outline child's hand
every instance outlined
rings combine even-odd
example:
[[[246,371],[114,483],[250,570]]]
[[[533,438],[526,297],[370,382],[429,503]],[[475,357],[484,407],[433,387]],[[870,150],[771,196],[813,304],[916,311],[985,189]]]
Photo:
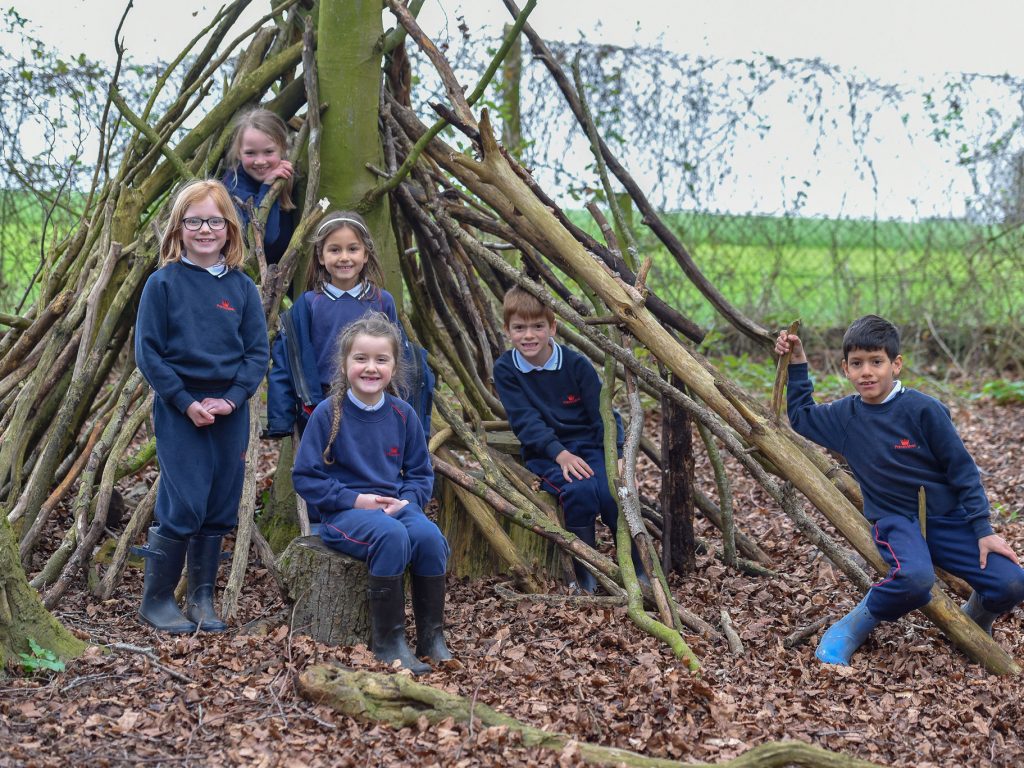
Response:
[[[287,160],[281,160],[276,166],[267,173],[264,179],[264,183],[270,184],[277,179],[290,179],[293,175],[294,171],[292,163]]]
[[[556,463],[561,467],[565,480],[571,483],[574,479],[584,479],[593,476],[594,472],[586,461],[580,457],[566,450],[562,450],[555,458]]]
[[[807,359],[800,339],[796,334],[792,334],[785,330],[779,333],[775,346],[776,353],[781,356],[791,351],[790,364],[795,364],[806,363]]]
[[[220,415],[230,415],[234,410],[234,405],[229,401],[222,398],[205,398],[200,404],[204,410],[215,416]]]
[[[376,496],[375,498],[378,506],[381,507],[386,514],[392,515],[410,503],[408,500],[382,496]]]
[[[210,412],[198,401],[194,401],[186,410],[186,414],[196,427],[201,427],[208,426],[214,423],[214,415]]]
[[[1019,566],[1020,564],[1018,557],[1013,550],[1006,542],[1003,538],[995,534],[991,534],[978,540],[980,555],[980,566],[982,569],[986,568],[988,555],[992,553],[1003,555]]]

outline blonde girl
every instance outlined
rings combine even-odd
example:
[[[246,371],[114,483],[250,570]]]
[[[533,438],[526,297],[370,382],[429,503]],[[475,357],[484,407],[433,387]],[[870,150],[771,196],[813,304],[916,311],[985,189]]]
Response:
[[[264,251],[268,264],[275,264],[281,260],[293,234],[295,224],[291,192],[294,170],[291,162],[286,159],[288,140],[287,126],[279,116],[265,109],[257,108],[241,114],[237,120],[226,157],[228,170],[221,179],[232,198],[240,216],[243,230],[247,229],[249,223],[248,212],[245,203],[251,199],[254,210],[258,209],[273,183],[279,179],[286,179],[285,187],[269,210],[264,233]]]
[[[162,267],[149,277],[141,295],[135,334],[136,364],[155,392],[153,415],[161,480],[147,546],[141,550],[146,559],[144,590],[139,615],[150,625],[167,633],[218,632],[227,628],[214,612],[213,597],[223,536],[236,526],[249,428],[247,403],[265,374],[269,356],[266,325],[260,296],[253,282],[237,268],[243,260],[240,224],[226,189],[219,181],[205,180],[188,183],[176,195],[160,246]],[[184,615],[175,601],[174,591],[187,558],[189,592]]]

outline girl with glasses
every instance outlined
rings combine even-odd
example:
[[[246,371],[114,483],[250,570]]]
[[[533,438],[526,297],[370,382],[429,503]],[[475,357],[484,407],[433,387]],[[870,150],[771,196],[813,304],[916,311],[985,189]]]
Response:
[[[138,367],[155,392],[153,419],[160,470],[160,483],[148,545],[140,550],[146,560],[144,589],[139,614],[144,621],[159,630],[173,634],[222,631],[227,628],[214,611],[213,598],[223,536],[236,526],[249,431],[248,400],[255,392],[267,368],[269,354],[266,325],[260,296],[252,280],[238,268],[244,258],[239,220],[225,187],[218,181],[192,181],[177,193],[160,246],[161,267],[149,277],[140,298],[134,349]],[[184,614],[177,604],[173,593],[187,559],[188,591]]]

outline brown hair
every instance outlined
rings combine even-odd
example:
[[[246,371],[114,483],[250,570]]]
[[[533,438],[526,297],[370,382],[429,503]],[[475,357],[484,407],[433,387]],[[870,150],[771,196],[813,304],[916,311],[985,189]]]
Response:
[[[224,185],[216,180],[193,180],[181,187],[172,204],[169,218],[161,239],[160,248],[160,259],[163,264],[179,261],[185,246],[181,234],[186,210],[192,205],[197,203],[208,197],[212,199],[226,222],[227,239],[223,252],[227,266],[231,268],[240,266],[244,258],[240,224],[236,210]]]
[[[330,275],[321,262],[326,241],[333,232],[343,228],[351,229],[356,235],[366,251],[367,259],[358,277],[364,286],[360,298],[374,299],[379,297],[383,283],[383,273],[374,242],[363,217],[354,211],[332,211],[322,219],[313,237],[314,257],[310,261],[307,273],[306,290],[323,292],[324,285],[330,283]]]
[[[347,397],[349,386],[345,364],[357,338],[362,335],[388,339],[391,343],[394,360],[394,368],[392,378],[387,389],[392,395],[399,396],[399,392],[405,391],[404,384],[406,370],[402,356],[402,338],[400,329],[382,312],[371,311],[347,326],[339,336],[334,360],[335,366],[334,378],[331,388],[331,431],[322,455],[323,461],[327,464],[334,464],[333,445],[340,429],[344,401]]]
[[[550,324],[554,324],[555,318],[553,310],[524,289],[518,286],[514,286],[506,292],[503,301],[503,325],[507,329],[513,315],[516,315],[527,321],[543,318]]]
[[[236,119],[234,130],[226,155],[227,164],[234,169],[236,176],[241,163],[241,148],[243,133],[248,129],[256,130],[266,135],[277,145],[282,159],[287,159],[288,149],[288,129],[282,118],[267,109],[255,108],[240,114]],[[295,209],[291,196],[293,179],[287,179],[278,198],[281,210],[288,211]]]

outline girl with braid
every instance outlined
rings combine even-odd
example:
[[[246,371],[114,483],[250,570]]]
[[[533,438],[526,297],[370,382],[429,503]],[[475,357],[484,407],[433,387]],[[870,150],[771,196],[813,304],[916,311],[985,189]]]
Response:
[[[422,511],[432,493],[433,473],[423,428],[412,407],[394,394],[403,375],[402,338],[399,328],[383,313],[371,312],[346,326],[339,339],[332,393],[312,411],[298,451],[293,474],[294,487],[323,522],[319,535],[330,548],[368,563],[372,651],[377,658],[388,663],[398,660],[417,675],[431,668],[414,657],[405,641],[405,569],[411,569],[412,598],[417,634],[416,654],[438,662],[452,658],[442,634],[448,545],[440,530]]]

